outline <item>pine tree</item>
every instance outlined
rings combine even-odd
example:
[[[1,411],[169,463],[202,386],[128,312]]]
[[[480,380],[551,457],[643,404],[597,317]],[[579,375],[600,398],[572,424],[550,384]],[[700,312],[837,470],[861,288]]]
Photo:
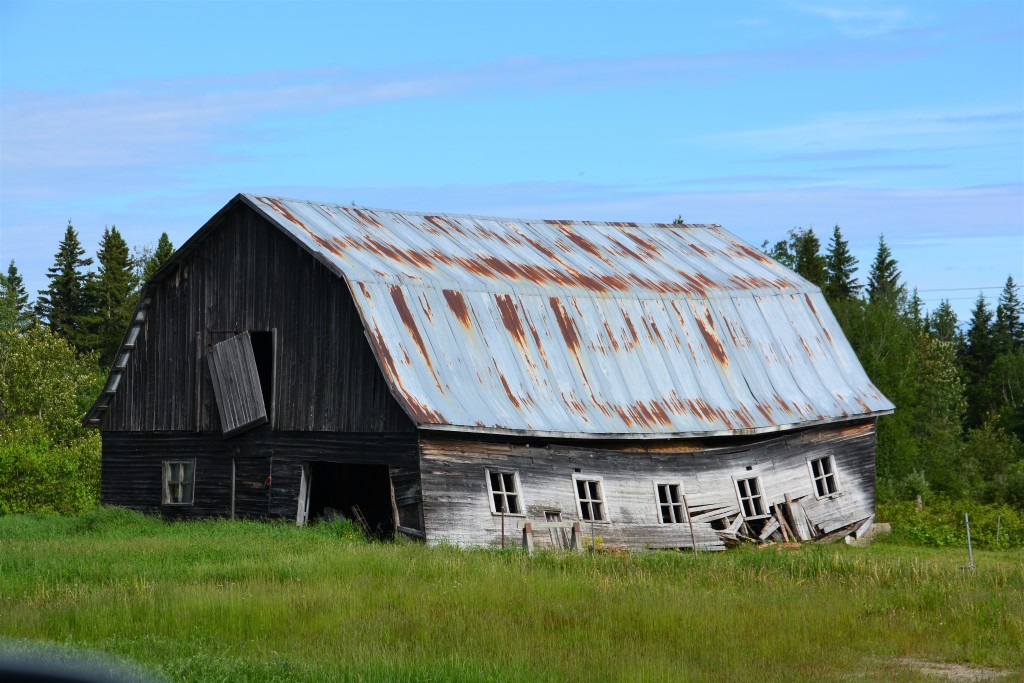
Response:
[[[848,242],[842,236],[840,227],[837,223],[834,229],[825,258],[826,271],[825,294],[833,300],[854,298],[861,288],[853,274],[857,271],[857,260],[850,251]]]
[[[92,258],[83,258],[85,251],[81,246],[77,233],[69,220],[65,235],[59,246],[53,266],[46,272],[51,284],[48,289],[40,291],[37,300],[37,316],[46,322],[54,332],[64,337],[81,352],[86,350],[82,327],[82,318],[88,314],[85,288],[84,284],[87,277],[80,272],[81,268],[92,264]]]
[[[115,226],[105,229],[97,252],[98,272],[89,280],[86,288],[91,310],[88,320],[89,343],[91,347],[100,351],[101,364],[109,364],[113,359],[133,311],[137,284],[134,269],[134,263],[127,244]]]
[[[803,277],[819,287],[824,287],[827,279],[826,260],[820,253],[821,245],[812,228],[803,229],[795,228],[789,232],[790,250],[793,256],[794,270]]]
[[[956,344],[959,340],[958,321],[957,315],[950,304],[949,300],[943,300],[930,316],[929,321],[929,330],[939,340]]]
[[[995,351],[997,355],[1015,350],[1024,346],[1024,307],[1017,295],[1017,287],[1012,277],[1009,276],[999,298],[993,331]]]
[[[924,303],[920,297],[916,286],[912,291],[911,295],[906,301],[903,313],[914,329],[919,331],[927,328],[927,323],[923,314],[924,310]]]
[[[144,268],[142,274],[142,281],[147,282],[160,267],[169,260],[171,256],[174,252],[174,248],[166,232],[163,232],[158,241],[155,251],[146,259]]]
[[[31,323],[32,318],[28,295],[22,278],[12,258],[6,275],[0,274],[0,329],[23,329]]]
[[[900,282],[901,274],[897,267],[897,263],[884,239],[884,235],[880,235],[879,246],[869,275],[867,289],[869,301],[874,302],[884,301],[889,302],[896,302],[904,291],[904,287]]]
[[[968,390],[968,427],[980,425],[986,413],[991,407],[983,395],[983,388],[990,368],[995,357],[992,326],[993,316],[982,293],[980,294],[972,311],[971,318],[965,338],[965,345],[962,352],[962,362],[966,375]]]

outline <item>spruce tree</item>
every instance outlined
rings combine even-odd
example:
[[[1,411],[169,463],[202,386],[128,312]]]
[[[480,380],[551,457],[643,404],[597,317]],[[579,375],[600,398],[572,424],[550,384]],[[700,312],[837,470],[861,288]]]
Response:
[[[83,258],[85,252],[80,243],[77,233],[69,219],[65,235],[55,256],[54,265],[46,272],[51,284],[48,289],[39,291],[37,302],[37,316],[46,322],[53,331],[68,340],[80,352],[88,350],[82,328],[83,318],[89,314],[85,286],[86,275],[81,274],[80,269],[93,263],[91,258]]]
[[[992,325],[993,316],[982,293],[980,294],[972,311],[971,318],[965,338],[965,345],[962,352],[962,365],[966,374],[968,393],[968,426],[976,426],[982,423],[985,414],[991,407],[982,394],[986,378],[995,356]]]
[[[794,270],[803,277],[819,287],[824,288],[827,279],[826,260],[820,253],[821,247],[820,241],[814,233],[813,228],[795,228],[789,232],[790,250],[793,256]]]
[[[931,314],[929,318],[929,331],[938,339],[945,342],[953,343],[957,343],[959,339],[958,320],[957,316],[948,299],[942,301]]]
[[[914,329],[919,331],[927,328],[926,320],[924,316],[924,303],[919,295],[916,286],[912,291],[911,295],[906,301],[904,308],[904,314]]]
[[[857,260],[850,251],[848,242],[842,238],[840,226],[836,224],[825,257],[826,274],[825,293],[830,299],[836,300],[853,298],[861,288],[853,274],[857,271]]]
[[[91,346],[100,352],[101,364],[109,364],[113,359],[133,311],[135,299],[136,281],[133,261],[127,244],[115,226],[104,229],[97,255],[98,272],[89,280],[87,288],[92,309],[88,326]]]
[[[868,280],[867,291],[869,301],[873,303],[882,301],[895,303],[903,292],[904,288],[900,281],[901,274],[897,267],[897,263],[884,239],[884,235],[880,235],[878,251],[872,265]]]
[[[997,307],[993,332],[995,350],[997,355],[1015,350],[1024,346],[1024,307],[1017,295],[1017,287],[1012,277],[1009,276],[999,298]]]
[[[166,232],[163,232],[159,239],[155,250],[146,260],[142,275],[143,282],[147,282],[160,267],[169,260],[171,256],[174,252],[174,248]]]
[[[32,317],[28,295],[22,278],[12,258],[6,275],[0,274],[0,329],[23,329],[31,323]]]

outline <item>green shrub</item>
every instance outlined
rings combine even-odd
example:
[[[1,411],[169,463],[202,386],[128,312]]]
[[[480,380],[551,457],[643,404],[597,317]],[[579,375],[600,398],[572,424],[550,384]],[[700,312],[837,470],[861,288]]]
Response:
[[[100,463],[100,438],[98,433],[91,433],[62,445],[55,444],[37,433],[33,439],[32,429],[17,432],[22,438],[0,440],[0,514],[21,513],[48,513],[73,514],[95,507],[99,499]]]
[[[892,524],[892,534],[884,538],[896,542],[936,547],[951,546],[966,546],[965,513],[969,515],[973,547],[980,549],[1003,549],[1024,547],[1024,512],[1007,505],[977,503],[963,500],[936,499],[927,500],[922,509],[918,509],[916,503],[907,501],[879,504],[877,514],[878,521]],[[999,539],[996,543],[997,525],[999,529]]]

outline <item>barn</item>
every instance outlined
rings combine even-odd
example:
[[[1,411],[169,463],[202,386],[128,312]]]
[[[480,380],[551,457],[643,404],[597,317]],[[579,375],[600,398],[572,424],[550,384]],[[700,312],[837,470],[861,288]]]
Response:
[[[613,546],[717,549],[738,538],[835,538],[860,531],[874,520],[875,421],[894,407],[868,379],[818,288],[716,225],[536,220],[416,213],[239,194],[198,230],[146,284],[104,389],[83,420],[102,433],[102,502],[173,517],[283,518],[302,524],[325,516],[351,517],[378,533],[463,545],[495,545],[525,536],[531,544],[564,546],[579,535]]]

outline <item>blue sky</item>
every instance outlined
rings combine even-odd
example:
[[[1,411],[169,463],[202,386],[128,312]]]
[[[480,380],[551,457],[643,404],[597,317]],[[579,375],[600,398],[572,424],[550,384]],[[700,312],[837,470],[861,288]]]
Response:
[[[918,287],[930,308],[948,296],[964,318],[979,290],[994,300],[1007,275],[1024,282],[1024,3],[894,2],[526,2],[504,3],[0,2],[0,261],[15,259],[32,294],[40,288],[69,218],[92,254],[105,225],[116,224],[131,245],[153,244],[163,230],[179,245],[238,191],[392,208],[535,218],[715,222],[753,243],[781,239],[794,226],[813,226],[824,242],[837,222],[860,258],[863,279],[883,232],[909,284]]]

